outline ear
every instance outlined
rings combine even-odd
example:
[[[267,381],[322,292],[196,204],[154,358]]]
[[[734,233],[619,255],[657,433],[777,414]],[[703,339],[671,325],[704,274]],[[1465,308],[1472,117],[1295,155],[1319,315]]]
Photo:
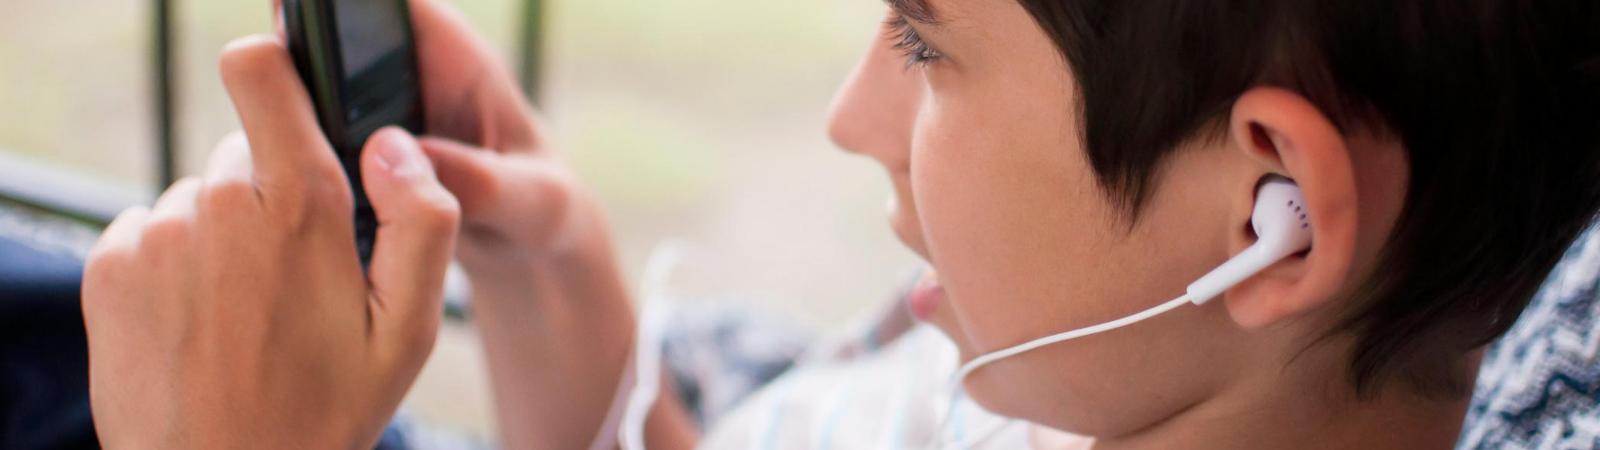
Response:
[[[1271,173],[1293,178],[1304,194],[1313,236],[1310,250],[1284,259],[1226,292],[1225,304],[1233,320],[1246,329],[1267,327],[1304,314],[1333,302],[1349,279],[1349,272],[1356,250],[1358,219],[1357,193],[1350,150],[1345,138],[1326,116],[1308,100],[1293,92],[1273,87],[1257,87],[1243,94],[1234,105],[1230,119],[1228,144],[1254,161],[1260,170],[1249,184],[1249,192],[1241,193],[1233,216],[1240,226],[1230,241],[1230,249],[1235,255],[1256,241],[1248,226],[1253,209],[1256,181]]]

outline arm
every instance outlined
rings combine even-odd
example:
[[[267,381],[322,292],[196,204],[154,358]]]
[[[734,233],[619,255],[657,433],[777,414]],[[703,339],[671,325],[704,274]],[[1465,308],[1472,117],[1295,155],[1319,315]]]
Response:
[[[521,266],[497,266],[487,270],[469,271],[473,289],[473,315],[483,337],[502,442],[509,449],[588,448],[609,412],[633,345],[636,322],[627,290],[614,262],[610,241],[601,232],[576,247],[582,250]],[[698,436],[681,403],[667,388],[654,406],[645,429],[649,450],[690,449]],[[670,380],[663,380],[662,386],[671,386]]]
[[[438,170],[440,182],[460,199],[463,221],[456,256],[466,270],[473,289],[473,319],[479,324],[490,373],[502,442],[509,449],[586,449],[604,421],[632,347],[635,319],[626,283],[619,272],[609,231],[599,207],[563,160],[510,74],[455,10],[436,0],[412,0],[430,138],[422,138],[422,146]],[[659,401],[648,425],[650,450],[692,447],[694,429],[679,401]]]

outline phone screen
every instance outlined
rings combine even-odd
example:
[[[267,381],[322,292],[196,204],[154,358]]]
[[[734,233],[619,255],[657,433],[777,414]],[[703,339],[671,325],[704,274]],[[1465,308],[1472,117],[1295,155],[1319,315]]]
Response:
[[[334,0],[339,33],[345,78],[350,81],[358,80],[368,70],[378,66],[388,57],[405,46],[406,42],[405,30],[406,20],[397,4],[400,0]]]

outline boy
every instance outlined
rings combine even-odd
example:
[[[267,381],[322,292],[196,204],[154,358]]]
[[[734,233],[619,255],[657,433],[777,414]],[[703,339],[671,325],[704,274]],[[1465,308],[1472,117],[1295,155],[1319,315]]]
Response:
[[[1481,347],[1503,332],[1600,205],[1599,12],[1594,2],[1424,1],[894,0],[887,25],[839,95],[829,132],[840,146],[882,163],[896,186],[890,225],[933,269],[906,298],[910,312],[929,326],[884,325],[873,328],[883,347],[821,353],[748,399],[698,437],[681,399],[665,394],[651,411],[646,434],[651,448],[760,446],[877,448],[973,438],[982,446],[1029,441],[1037,448],[1449,448],[1459,432]],[[504,445],[510,448],[584,448],[607,423],[635,333],[630,307],[597,206],[566,169],[504,71],[454,13],[432,0],[414,6],[431,136],[418,139],[390,129],[370,141],[362,165],[382,227],[369,282],[349,248],[348,195],[281,44],[271,37],[240,41],[224,54],[223,73],[248,137],[224,142],[205,180],[179,183],[150,211],[131,211],[108,230],[90,263],[85,293],[97,427],[110,447],[358,447],[370,444],[429,350],[445,260],[454,252],[468,272],[491,370]],[[984,367],[963,382],[964,394],[983,409],[1030,423],[981,440],[987,427],[965,423],[939,429],[939,387],[958,362],[1044,336],[1124,317],[1182,294],[1186,285],[1256,241],[1249,223],[1257,186],[1274,176],[1292,179],[1303,193],[1314,243],[1202,306],[1183,307],[1128,327],[1028,352]]]

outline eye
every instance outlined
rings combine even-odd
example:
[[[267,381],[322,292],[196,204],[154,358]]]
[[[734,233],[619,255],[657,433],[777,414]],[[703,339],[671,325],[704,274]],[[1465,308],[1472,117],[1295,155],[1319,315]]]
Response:
[[[930,47],[920,36],[916,30],[905,17],[897,14],[887,21],[886,25],[889,29],[889,38],[893,42],[892,48],[904,54],[906,69],[923,67],[942,56],[938,51]]]

